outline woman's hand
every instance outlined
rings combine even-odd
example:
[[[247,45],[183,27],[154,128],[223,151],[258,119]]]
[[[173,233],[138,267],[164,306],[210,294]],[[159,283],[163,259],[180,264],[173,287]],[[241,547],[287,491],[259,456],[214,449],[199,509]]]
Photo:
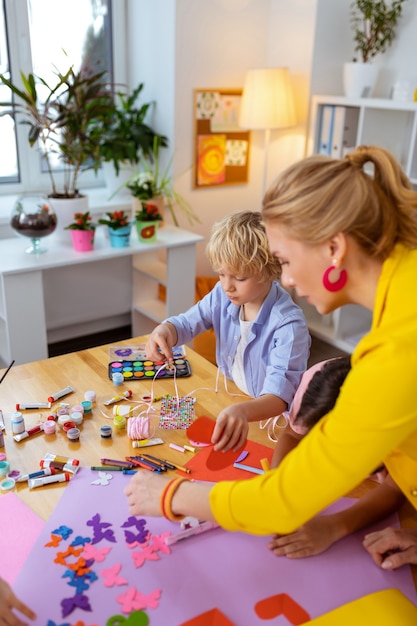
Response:
[[[376,531],[365,536],[363,543],[364,547],[368,551],[375,563],[384,569],[393,570],[405,564],[412,564],[417,565],[417,529],[393,528],[389,527],[381,531]]]
[[[28,623],[23,621],[15,614],[13,609],[17,610],[23,615],[32,620],[36,618],[36,614],[26,605],[16,597],[8,583],[2,579],[0,579],[0,626],[24,626]]]
[[[169,362],[173,362],[173,354],[172,349],[175,344],[176,346],[177,338],[177,332],[174,325],[169,323],[165,323],[157,325],[148,338],[145,348],[146,354],[148,358],[154,361],[158,361],[165,360]]]
[[[130,482],[124,489],[124,493],[127,497],[129,508],[130,515],[158,516],[162,515],[160,504],[161,495],[165,485],[172,477],[162,476],[146,471],[138,471],[132,478]]]

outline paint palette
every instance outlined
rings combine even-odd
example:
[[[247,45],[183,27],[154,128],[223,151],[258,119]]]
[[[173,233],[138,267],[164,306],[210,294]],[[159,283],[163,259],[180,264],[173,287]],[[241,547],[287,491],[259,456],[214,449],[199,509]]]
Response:
[[[123,346],[110,346],[108,351],[109,357],[108,375],[111,380],[112,375],[117,372],[122,373],[124,380],[129,382],[135,380],[152,380],[155,376],[159,379],[166,378],[183,377],[187,377],[191,375],[191,368],[189,362],[185,356],[185,346],[177,346],[173,347],[174,367],[168,368],[163,361],[152,361],[146,357],[145,343],[137,345]]]
[[[122,373],[124,380],[129,382],[135,380],[152,380],[156,377],[158,379],[179,377],[187,377],[191,375],[191,368],[187,359],[183,357],[174,358],[173,366],[169,367],[163,361],[159,362],[155,362],[148,359],[140,360],[142,359],[130,360],[120,359],[109,363],[108,372],[109,378],[112,379],[112,375],[117,372]]]

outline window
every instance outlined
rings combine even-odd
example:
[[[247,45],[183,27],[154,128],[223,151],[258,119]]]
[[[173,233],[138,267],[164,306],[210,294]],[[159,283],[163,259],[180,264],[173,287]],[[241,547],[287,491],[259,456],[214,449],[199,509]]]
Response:
[[[20,79],[20,72],[43,77],[50,85],[57,81],[56,70],[64,73],[72,64],[77,71],[85,61],[98,72],[101,68],[108,70],[110,80],[124,80],[122,76],[114,77],[113,64],[116,58],[117,66],[121,67],[121,59],[116,57],[112,45],[117,36],[117,23],[123,24],[124,0],[58,0],[14,0],[0,0],[0,72],[17,84]],[[2,139],[2,148],[0,152],[0,195],[39,189],[49,190],[49,176],[42,169],[42,159],[36,147],[31,148],[28,141],[28,127],[23,124],[15,124],[11,115],[2,115],[0,119],[0,135]],[[82,184],[86,187],[98,185],[98,177],[92,172],[85,172],[82,176]],[[1,83],[0,88],[0,102],[11,102],[10,90]],[[119,57],[124,57],[125,51],[121,49],[116,52]],[[117,11],[117,16],[112,16],[112,9]],[[57,163],[57,177],[59,177],[59,163]],[[117,40],[124,42],[123,36]]]

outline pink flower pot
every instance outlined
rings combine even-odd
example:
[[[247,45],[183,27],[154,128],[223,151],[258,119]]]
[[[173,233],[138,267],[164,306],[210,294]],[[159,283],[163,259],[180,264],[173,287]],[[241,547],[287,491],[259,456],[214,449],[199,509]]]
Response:
[[[87,231],[79,230],[70,230],[74,249],[81,252],[94,250],[94,239],[95,231],[91,230]]]

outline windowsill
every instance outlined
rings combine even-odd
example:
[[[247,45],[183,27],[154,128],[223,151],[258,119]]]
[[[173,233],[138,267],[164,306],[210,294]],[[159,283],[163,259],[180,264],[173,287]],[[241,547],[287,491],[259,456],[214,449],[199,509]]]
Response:
[[[93,217],[99,216],[109,210],[109,208],[118,208],[127,210],[131,208],[132,204],[132,195],[128,192],[120,192],[109,200],[109,190],[105,187],[99,188],[90,188],[83,191],[89,198],[89,209]],[[16,200],[21,194],[17,193],[8,195],[0,195],[0,225],[7,224],[10,222],[10,217]]]

